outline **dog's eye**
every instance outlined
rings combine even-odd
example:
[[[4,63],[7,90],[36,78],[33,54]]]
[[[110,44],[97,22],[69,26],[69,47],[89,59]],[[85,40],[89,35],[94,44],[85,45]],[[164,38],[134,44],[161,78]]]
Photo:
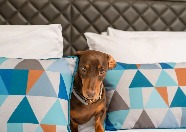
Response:
[[[104,74],[105,73],[104,69],[100,69],[99,73],[100,71],[100,75]]]
[[[81,67],[81,71],[84,72],[86,72],[86,67]]]

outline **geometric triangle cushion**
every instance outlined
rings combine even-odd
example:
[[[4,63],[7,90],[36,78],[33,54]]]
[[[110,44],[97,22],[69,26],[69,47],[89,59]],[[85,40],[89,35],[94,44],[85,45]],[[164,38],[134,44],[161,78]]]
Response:
[[[66,132],[70,131],[69,122],[70,124],[69,111],[69,104],[70,96],[72,88],[74,75],[76,71],[77,67],[77,57],[67,57],[69,58],[51,59],[44,60],[26,59],[16,59],[0,58],[0,131],[4,132],[8,131],[21,132],[33,131],[34,132],[43,132],[41,131],[50,132]]]
[[[155,128],[164,128],[162,129],[171,128],[186,128],[186,63],[168,63],[146,64],[127,64],[118,62],[116,67],[112,70],[108,71],[106,77],[104,81],[104,85],[107,91],[107,99],[108,107],[107,114],[105,122],[105,129],[108,130],[134,129]]]

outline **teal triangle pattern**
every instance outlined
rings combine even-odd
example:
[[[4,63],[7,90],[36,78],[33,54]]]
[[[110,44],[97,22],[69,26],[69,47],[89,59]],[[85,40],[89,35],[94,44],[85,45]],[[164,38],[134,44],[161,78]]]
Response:
[[[7,126],[7,132],[23,132],[23,124],[21,123],[8,123]]]
[[[4,70],[0,70],[1,81],[2,80],[4,84],[4,85],[6,88],[6,89],[10,95],[25,95],[26,91],[27,84],[28,70],[23,70],[7,69],[2,69]]]
[[[59,89],[58,98],[59,98],[63,99],[68,100],[68,97],[65,84],[64,85],[64,81],[62,76],[60,73],[60,84]]]
[[[169,127],[174,128],[178,128],[179,126],[177,121],[174,115],[173,114],[170,109],[167,111],[167,113],[164,118],[162,122],[159,127],[160,128],[171,128]]]
[[[28,78],[28,70],[15,70],[14,68],[13,72],[12,77],[13,78],[11,82],[11,88],[9,90],[9,94],[14,95],[26,95],[27,84]]]
[[[118,71],[109,70],[106,75],[106,79],[104,79],[104,86],[107,87],[107,90],[115,90],[124,72],[124,70],[116,70]]]
[[[61,74],[63,78],[64,83],[66,87],[66,91],[68,96],[69,96],[71,90],[72,84],[71,80],[72,82],[72,77],[70,73],[66,74],[62,74],[61,72]]]
[[[117,62],[117,64],[115,68],[113,69],[116,70],[124,70],[124,69],[121,64],[122,63]],[[109,71],[111,71],[110,69]]]
[[[108,113],[108,119],[114,127],[115,128],[118,130],[119,129],[121,129],[124,122],[129,112],[129,110],[118,110],[120,111],[116,111]],[[114,118],[117,117],[119,118]]]
[[[161,72],[159,77],[155,85],[157,87],[170,86],[178,86],[178,84],[172,79],[173,78],[169,76],[171,75],[168,75],[163,69],[162,72]]]
[[[4,83],[0,75],[0,95],[9,95]]]
[[[65,116],[64,114],[60,103],[59,100],[57,100],[48,112],[43,119],[42,118],[41,124],[56,125],[67,125],[67,120],[66,122]]]
[[[1,64],[7,60],[7,58],[5,58],[1,57],[0,60],[0,64]]]
[[[170,106],[171,107],[186,107],[186,96],[183,91],[182,91],[180,87],[177,89],[177,90],[175,95]]]
[[[177,63],[166,63],[169,65],[174,69],[176,64]]]
[[[110,121],[108,117],[108,116],[107,114],[105,121],[105,130],[116,131],[117,131],[117,130]]]
[[[23,98],[23,99],[17,107],[11,116],[8,121],[8,123],[29,123],[38,124],[38,120],[37,120],[35,115],[26,97]]]
[[[138,88],[131,88],[133,89],[129,89],[130,103],[130,108],[133,109],[143,109],[144,105],[143,107],[143,102],[142,89]]]
[[[117,64],[118,64],[124,68],[125,69],[138,69],[136,64],[130,64],[122,63],[118,62]]]
[[[145,107],[146,108],[168,108],[167,104],[165,102],[161,96],[159,94],[155,88],[150,96],[148,101]]]
[[[13,85],[9,82],[12,82],[13,75],[13,71],[15,70],[12,69],[0,69],[0,75],[8,92],[9,93],[10,93],[11,85]]]
[[[9,96],[7,95],[0,95],[0,108],[1,106],[7,98]]]
[[[129,88],[144,87],[153,87],[153,86],[145,76],[138,70],[135,75],[129,87]]]
[[[56,93],[51,83],[50,82],[50,81],[46,73],[44,72],[38,80],[31,89],[28,94],[28,95],[37,96],[53,97],[57,97]]]
[[[162,69],[172,69],[174,68],[167,63],[158,63],[161,65]]]

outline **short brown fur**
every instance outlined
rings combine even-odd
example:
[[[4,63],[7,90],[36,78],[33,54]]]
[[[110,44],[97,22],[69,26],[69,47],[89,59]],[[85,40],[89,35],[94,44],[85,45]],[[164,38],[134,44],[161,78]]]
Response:
[[[86,105],[84,104],[79,100],[77,98],[73,93],[72,95],[70,105],[71,105],[71,109],[70,113],[71,117],[71,131],[74,132],[78,132],[78,125],[81,125],[87,123],[91,118],[95,116],[95,132],[104,132],[103,124],[106,114],[106,92],[104,87],[103,86],[102,92],[101,99],[98,100],[102,84],[102,82],[105,77],[107,70],[114,68],[116,64],[115,60],[111,56],[104,53],[97,51],[90,50],[86,51],[80,51],[76,53],[79,57],[79,65],[78,70],[75,76],[74,86],[78,92],[79,93],[86,98],[92,100],[97,100],[96,102]]]

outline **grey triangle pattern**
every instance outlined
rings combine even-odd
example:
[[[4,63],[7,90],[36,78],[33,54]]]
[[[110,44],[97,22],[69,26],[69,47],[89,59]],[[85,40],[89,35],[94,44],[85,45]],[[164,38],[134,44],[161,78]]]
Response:
[[[118,93],[116,90],[113,95],[109,105],[108,112],[116,111],[121,110],[128,110],[129,108],[127,104],[126,103]],[[116,101],[119,100],[121,101]]]
[[[38,70],[44,70],[44,69],[38,60],[32,59],[26,59],[18,63],[15,67],[15,69],[23,69]]]
[[[147,114],[145,110],[143,110],[142,113],[139,118],[135,124],[133,128],[137,129],[138,128],[155,128],[155,127],[151,120]]]

